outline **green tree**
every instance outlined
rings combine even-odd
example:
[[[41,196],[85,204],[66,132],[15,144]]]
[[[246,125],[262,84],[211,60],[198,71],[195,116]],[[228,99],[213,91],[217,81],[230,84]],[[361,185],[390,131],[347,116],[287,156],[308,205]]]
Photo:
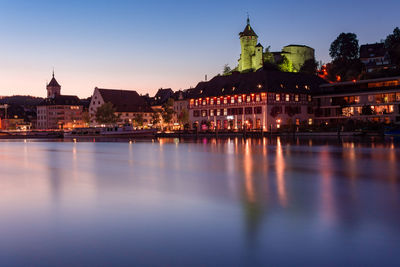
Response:
[[[178,117],[178,120],[180,124],[185,124],[189,122],[189,113],[187,109],[185,108],[184,107]]]
[[[330,53],[329,53],[333,60],[341,59],[348,60],[357,59],[359,55],[359,45],[357,37],[357,35],[353,33],[341,33],[332,43],[330,47]]]
[[[136,126],[143,126],[144,119],[143,118],[143,114],[141,113],[136,113],[133,119],[134,123],[135,121]]]
[[[160,121],[160,113],[156,111],[152,114],[152,123],[153,125],[157,125]]]
[[[114,108],[112,103],[108,102],[106,103],[105,103],[99,107],[98,107],[95,115],[96,119],[97,122],[103,124],[114,124],[118,121],[119,117],[119,116],[116,115],[116,109]]]
[[[87,125],[85,126],[89,125],[90,121],[90,115],[88,111],[84,111],[83,113],[82,111],[82,121]]]
[[[317,62],[313,59],[309,59],[305,61],[302,67],[301,67],[299,72],[309,74],[316,74],[318,66],[318,62]]]
[[[281,62],[278,65],[279,70],[283,72],[293,72],[293,67],[292,63],[287,57],[283,55],[282,58]]]
[[[363,66],[363,65],[359,58],[359,47],[358,42],[357,35],[353,33],[341,33],[331,45],[330,50],[330,55],[333,60],[330,65],[328,69],[328,77],[331,81],[335,81],[339,80],[344,81],[355,80],[359,79]]]
[[[162,117],[165,123],[168,124],[170,123],[173,117],[174,112],[175,113],[173,109],[174,101],[172,98],[169,98],[167,102],[163,105]]]
[[[264,53],[263,54],[264,63],[269,63],[273,64],[275,63],[274,56],[272,52],[270,52],[270,46],[267,46],[265,49]]]
[[[223,68],[223,75],[229,75],[232,71],[232,70],[228,64],[225,64]]]
[[[392,63],[395,64],[400,67],[400,30],[397,26],[393,31],[393,33],[388,35],[385,41],[385,45],[388,50]]]

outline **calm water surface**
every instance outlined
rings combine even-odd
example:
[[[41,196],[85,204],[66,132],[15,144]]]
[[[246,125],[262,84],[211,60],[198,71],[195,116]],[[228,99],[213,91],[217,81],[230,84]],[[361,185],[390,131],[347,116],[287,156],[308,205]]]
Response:
[[[400,148],[393,140],[385,143],[371,143],[304,140],[285,141],[278,138],[251,140],[229,139],[220,141],[210,140],[191,142],[164,139],[153,142],[120,143],[68,142],[0,142],[0,266],[108,266],[113,265],[134,266],[248,266],[252,265],[285,266],[400,266]]]

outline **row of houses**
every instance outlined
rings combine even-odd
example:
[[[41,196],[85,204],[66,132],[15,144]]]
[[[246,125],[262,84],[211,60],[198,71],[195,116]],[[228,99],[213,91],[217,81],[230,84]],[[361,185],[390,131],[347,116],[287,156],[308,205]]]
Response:
[[[209,130],[251,130],[274,131],[289,125],[308,126],[312,125],[343,124],[350,120],[386,123],[400,123],[400,77],[384,78],[351,82],[329,83],[317,76],[298,73],[290,73],[260,69],[255,72],[241,73],[235,72],[227,76],[217,76],[206,82],[201,82],[194,88],[174,92],[170,89],[160,89],[154,97],[139,95],[136,91],[115,89],[95,88],[87,112],[87,116],[85,120],[85,108],[76,96],[61,95],[61,87],[53,77],[47,87],[48,97],[37,108],[37,129],[67,129],[101,125],[96,119],[97,109],[106,103],[111,103],[118,118],[117,125],[135,125],[137,118],[141,118],[141,127],[167,127],[177,129],[187,128]],[[166,123],[161,115],[169,99],[174,99],[171,108],[174,112],[171,121]]]

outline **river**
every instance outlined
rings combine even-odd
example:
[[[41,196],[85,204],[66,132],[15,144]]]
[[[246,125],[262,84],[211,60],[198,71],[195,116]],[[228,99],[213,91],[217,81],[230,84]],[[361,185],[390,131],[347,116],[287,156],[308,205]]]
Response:
[[[185,141],[174,139],[128,142],[102,142],[0,141],[0,266],[261,266],[400,266],[400,145],[391,139],[385,142],[371,141],[308,139],[237,139]]]

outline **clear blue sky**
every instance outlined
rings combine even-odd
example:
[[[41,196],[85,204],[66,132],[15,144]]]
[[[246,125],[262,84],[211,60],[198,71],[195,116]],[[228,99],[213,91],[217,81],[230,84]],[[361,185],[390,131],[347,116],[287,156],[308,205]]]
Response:
[[[189,88],[203,79],[205,74],[212,77],[221,71],[225,63],[235,67],[240,53],[238,34],[245,27],[246,13],[250,13],[251,23],[263,45],[271,45],[272,50],[279,51],[286,44],[304,44],[315,48],[318,61],[329,62],[329,45],[342,32],[353,32],[357,34],[361,44],[380,41],[400,25],[399,15],[400,1],[394,0],[370,1],[366,0],[308,1],[238,1],[234,0],[196,1],[183,0],[169,1],[76,0],[63,1],[25,0],[0,0],[0,95],[26,94],[45,96],[45,83],[50,79],[53,66],[56,72],[56,77],[61,84],[63,94],[75,94],[83,98],[91,95],[94,87],[133,89],[141,93],[149,92],[152,96],[159,87],[170,87],[175,90]]]

